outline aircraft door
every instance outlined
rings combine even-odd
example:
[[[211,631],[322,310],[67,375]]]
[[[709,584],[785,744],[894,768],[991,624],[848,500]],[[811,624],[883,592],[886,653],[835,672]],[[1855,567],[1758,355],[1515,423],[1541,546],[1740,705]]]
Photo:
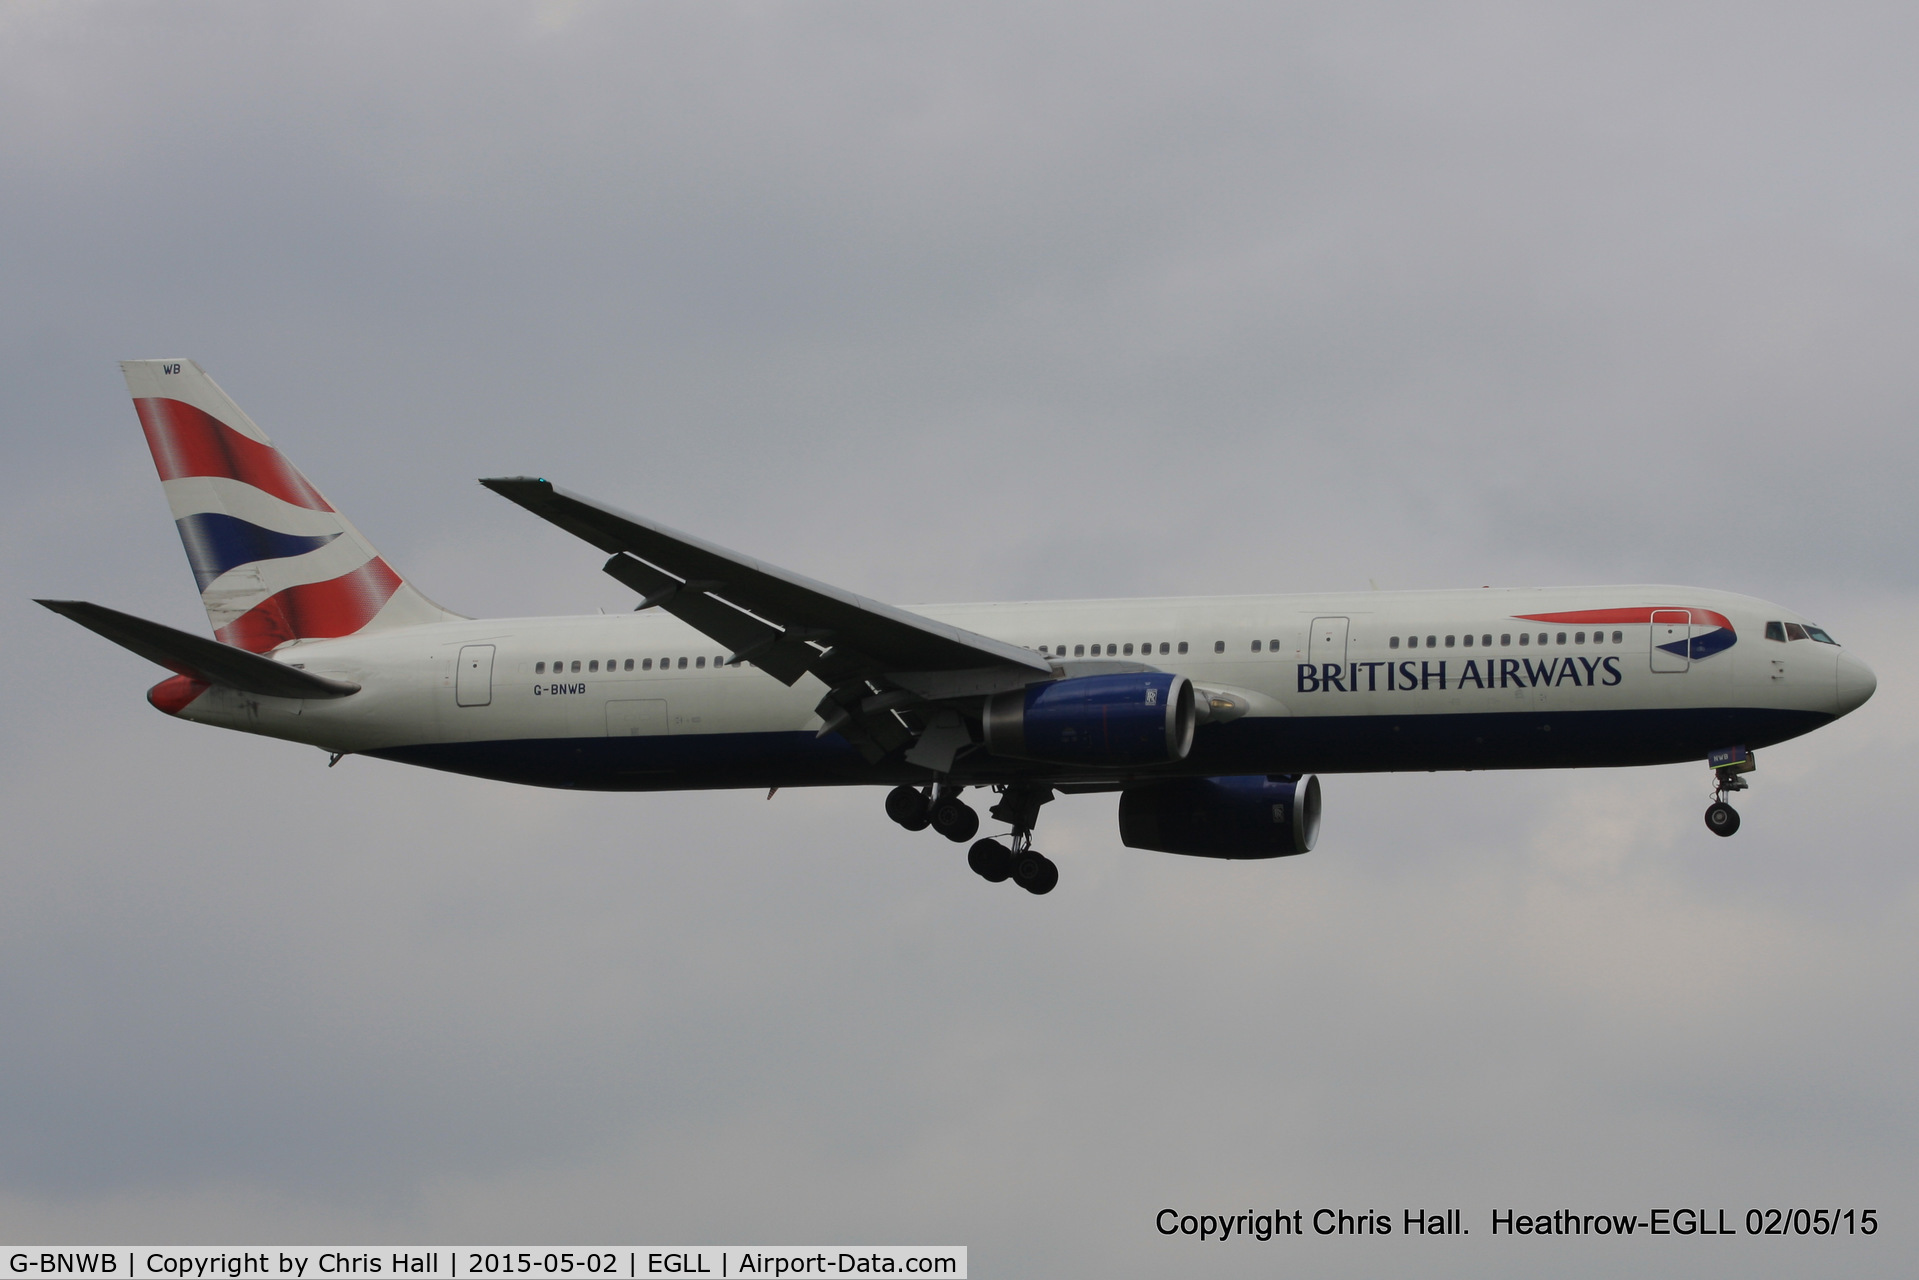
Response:
[[[494,645],[467,645],[460,649],[455,684],[457,706],[488,706],[491,700],[491,678],[495,649]]]
[[[668,732],[668,705],[666,700],[615,700],[607,702],[605,706],[607,736],[611,737],[632,736],[665,736]]]
[[[1314,619],[1308,645],[1308,661],[1315,664],[1328,663],[1345,664],[1350,620],[1346,617],[1323,617]]]
[[[1651,616],[1651,670],[1656,673],[1684,673],[1690,668],[1690,613],[1685,610],[1655,610]]]

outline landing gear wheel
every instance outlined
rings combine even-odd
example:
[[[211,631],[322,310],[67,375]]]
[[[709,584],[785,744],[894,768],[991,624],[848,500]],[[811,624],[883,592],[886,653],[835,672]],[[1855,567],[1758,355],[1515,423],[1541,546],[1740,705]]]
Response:
[[[1704,818],[1707,828],[1715,834],[1722,837],[1730,837],[1740,828],[1740,817],[1736,810],[1730,805],[1722,801],[1715,801],[1706,810]]]
[[[914,787],[902,785],[893,789],[886,798],[885,807],[888,817],[909,831],[918,831],[928,826],[931,819],[931,809],[927,796]]]
[[[1016,883],[1033,895],[1042,895],[1051,891],[1058,883],[1059,873],[1057,866],[1049,859],[1033,850],[1028,849],[1013,860],[1012,876]]]
[[[997,883],[1006,880],[1012,873],[1012,853],[998,841],[987,839],[976,842],[968,852],[968,863],[972,870],[987,881]]]
[[[977,832],[980,822],[978,813],[955,796],[938,799],[930,808],[930,822],[935,831],[956,843],[962,843],[971,839]]]

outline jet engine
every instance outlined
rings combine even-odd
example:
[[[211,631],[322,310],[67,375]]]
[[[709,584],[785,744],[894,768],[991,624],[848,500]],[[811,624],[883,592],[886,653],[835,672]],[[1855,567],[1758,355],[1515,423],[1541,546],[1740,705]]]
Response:
[[[1184,759],[1191,746],[1196,723],[1194,690],[1186,676],[1161,672],[1132,672],[1067,678],[993,696],[987,702],[982,719],[987,746],[994,754],[1056,763],[1119,767],[1162,763]]]
[[[1316,775],[1241,776],[1171,780],[1127,787],[1121,794],[1118,817],[1122,842],[1129,847],[1185,855],[1234,859],[1260,859],[1307,853],[1316,841],[1321,817],[1321,791]]]

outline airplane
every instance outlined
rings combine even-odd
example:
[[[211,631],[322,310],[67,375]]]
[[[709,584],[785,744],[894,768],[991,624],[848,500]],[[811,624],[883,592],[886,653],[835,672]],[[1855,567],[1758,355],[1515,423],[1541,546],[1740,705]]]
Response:
[[[1755,751],[1805,734],[1860,707],[1877,687],[1870,667],[1803,616],[1753,597],[1675,585],[1449,590],[961,604],[902,609],[718,546],[533,477],[489,478],[479,483],[607,555],[604,570],[640,597],[630,614],[472,620],[437,605],[393,568],[195,362],[178,358],[121,364],[213,631],[213,640],[83,601],[38,602],[172,672],[147,692],[153,707],[181,719],[320,747],[332,765],[353,754],[534,786],[613,791],[883,785],[890,819],[970,846],[967,865],[982,878],[1045,895],[1059,882],[1058,866],[1032,845],[1040,808],[1059,794],[1117,793],[1119,838],[1129,848],[1234,860],[1299,855],[1315,847],[1323,809],[1319,773],[1634,766],[1705,760],[1713,776],[1707,828],[1730,837],[1741,821],[1729,801],[1756,766]],[[969,789],[994,795],[988,815],[1009,834],[981,839]]]

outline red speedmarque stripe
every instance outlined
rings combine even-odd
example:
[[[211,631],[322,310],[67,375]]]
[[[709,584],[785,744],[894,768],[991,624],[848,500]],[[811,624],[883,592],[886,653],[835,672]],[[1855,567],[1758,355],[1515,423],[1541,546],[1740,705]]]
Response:
[[[401,578],[377,556],[355,570],[330,580],[291,587],[281,590],[215,633],[222,642],[262,654],[294,639],[332,638],[354,633],[366,625],[401,585]]]
[[[1650,623],[1655,612],[1685,611],[1691,613],[1692,617],[1729,630],[1733,630],[1730,620],[1718,612],[1682,605],[1602,609],[1531,615],[1512,615],[1522,620],[1575,625]]]
[[[247,483],[285,501],[311,510],[330,512],[334,510],[277,449],[248,438],[197,407],[170,398],[144,397],[133,400],[162,481],[191,477],[222,477]]]

